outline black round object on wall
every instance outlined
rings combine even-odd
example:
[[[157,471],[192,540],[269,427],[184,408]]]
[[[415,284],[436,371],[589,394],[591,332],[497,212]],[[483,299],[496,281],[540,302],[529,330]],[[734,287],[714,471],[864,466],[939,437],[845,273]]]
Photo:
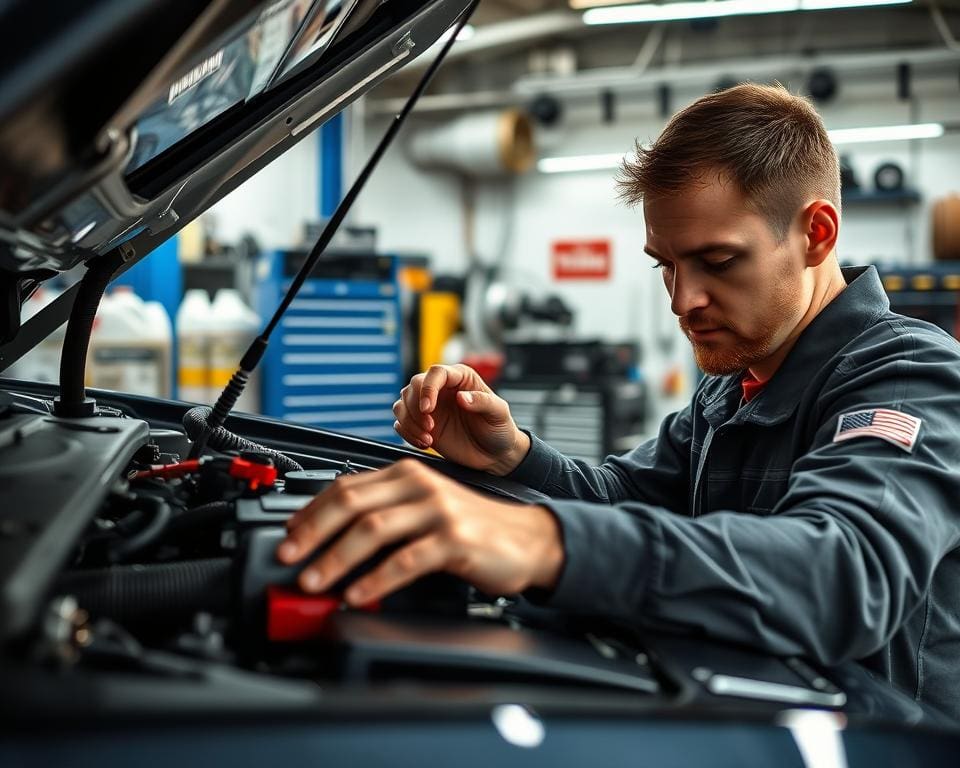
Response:
[[[874,180],[875,188],[879,191],[893,192],[903,190],[904,186],[904,171],[898,164],[891,162],[885,162],[878,166],[874,174]]]
[[[837,93],[837,79],[832,69],[823,67],[812,70],[808,78],[807,85],[807,90],[813,100],[819,104],[823,104],[831,101]]]
[[[539,124],[546,127],[550,127],[560,122],[563,116],[563,106],[557,98],[546,94],[542,94],[535,97],[529,105],[529,113]]]

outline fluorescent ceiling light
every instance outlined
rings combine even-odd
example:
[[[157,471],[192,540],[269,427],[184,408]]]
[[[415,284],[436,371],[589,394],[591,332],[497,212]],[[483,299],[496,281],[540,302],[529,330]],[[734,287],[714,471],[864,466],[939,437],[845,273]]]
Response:
[[[537,168],[541,173],[554,173],[608,169],[619,167],[626,156],[622,153],[614,154],[603,154],[576,156],[544,158],[538,161]]]
[[[797,11],[897,5],[909,3],[913,0],[715,0],[711,2],[696,2],[688,0],[683,2],[657,3],[603,7],[593,7],[585,11],[583,18],[584,23],[593,25],[677,20],[776,13]],[[571,5],[576,8],[585,8],[598,4],[585,0],[572,0]]]
[[[944,125],[937,123],[917,124],[838,129],[828,131],[828,135],[834,144],[860,143],[886,141],[937,138],[944,134]]]
[[[465,24],[456,37],[458,42],[471,39],[475,34],[475,28],[470,24]],[[446,42],[453,33],[454,29],[452,27],[442,34],[438,40],[438,42]]]

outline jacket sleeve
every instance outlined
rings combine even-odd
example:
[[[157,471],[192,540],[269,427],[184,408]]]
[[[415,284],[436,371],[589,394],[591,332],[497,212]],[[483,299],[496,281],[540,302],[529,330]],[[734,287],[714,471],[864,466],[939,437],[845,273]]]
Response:
[[[545,602],[570,610],[589,610],[639,623],[679,625],[777,654],[803,654],[827,664],[865,657],[882,648],[923,599],[939,560],[959,543],[960,489],[960,358],[954,341],[915,332],[877,343],[868,361],[846,360],[824,389],[816,418],[810,424],[810,449],[794,462],[787,491],[768,518],[728,510],[691,518],[669,514],[661,506],[626,502],[613,508],[566,500],[549,503],[563,529],[567,560],[559,584]],[[839,417],[847,412],[880,407],[899,410],[922,419],[919,435],[911,453],[873,436],[834,442]]]
[[[689,495],[692,429],[691,418],[692,407],[688,405],[685,409],[668,416],[661,425],[657,436],[622,456],[609,456],[602,465],[595,467],[586,462],[567,458],[531,433],[531,450],[509,477],[555,498],[566,498],[608,504],[637,500],[685,514]]]

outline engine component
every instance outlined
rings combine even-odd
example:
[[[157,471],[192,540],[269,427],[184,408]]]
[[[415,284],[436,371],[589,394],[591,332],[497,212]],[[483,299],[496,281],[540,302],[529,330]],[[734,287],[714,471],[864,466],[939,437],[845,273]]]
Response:
[[[72,595],[91,616],[104,616],[125,624],[161,624],[187,620],[199,611],[223,613],[231,608],[232,585],[232,564],[227,557],[152,565],[134,565],[66,572],[55,582],[56,593]]]
[[[286,494],[312,496],[326,489],[340,474],[335,470],[301,470],[287,473],[284,477],[285,483],[285,490]]]
[[[300,607],[300,613],[314,621],[318,613],[328,614],[328,602],[316,602],[317,597],[334,598],[339,606],[340,595],[353,581],[377,567],[397,546],[385,548],[341,579],[321,596],[297,593],[297,579],[300,573],[328,544],[324,545],[311,556],[292,566],[280,563],[276,557],[276,549],[285,536],[285,529],[278,526],[259,526],[245,534],[241,548],[242,569],[239,590],[243,624],[252,635],[263,635],[271,625],[276,626],[276,615],[272,621],[269,610],[282,611],[288,619],[292,610],[290,604],[291,597],[307,601]],[[465,616],[469,587],[465,582],[447,574],[440,573],[427,576],[385,598],[378,607],[385,612],[458,616]],[[289,638],[296,631],[286,621],[286,633]]]

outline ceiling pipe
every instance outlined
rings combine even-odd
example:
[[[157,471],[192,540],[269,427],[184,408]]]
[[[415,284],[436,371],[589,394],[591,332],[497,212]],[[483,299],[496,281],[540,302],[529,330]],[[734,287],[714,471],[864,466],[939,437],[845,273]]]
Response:
[[[476,27],[473,36],[468,39],[457,41],[446,58],[448,63],[471,55],[501,53],[507,49],[524,47],[538,40],[576,32],[581,32],[587,28],[582,19],[582,14],[566,11],[556,11],[528,15],[507,21]],[[426,66],[429,56],[421,56],[403,68],[403,74],[413,73]]]
[[[533,96],[545,93],[569,100],[594,100],[599,90],[611,90],[621,94],[638,94],[653,93],[664,84],[679,88],[709,88],[720,72],[735,79],[744,80],[801,74],[817,67],[828,66],[839,72],[876,74],[890,70],[898,64],[907,63],[915,67],[915,75],[926,67],[948,66],[960,63],[960,52],[942,48],[889,50],[872,53],[800,55],[734,59],[679,66],[671,66],[641,71],[634,67],[613,67],[592,69],[569,76],[526,76],[519,78],[509,90],[459,94],[453,93],[424,96],[419,102],[417,112],[421,114],[461,111],[473,109],[525,105]],[[386,99],[367,102],[370,115],[394,114],[403,100]]]

